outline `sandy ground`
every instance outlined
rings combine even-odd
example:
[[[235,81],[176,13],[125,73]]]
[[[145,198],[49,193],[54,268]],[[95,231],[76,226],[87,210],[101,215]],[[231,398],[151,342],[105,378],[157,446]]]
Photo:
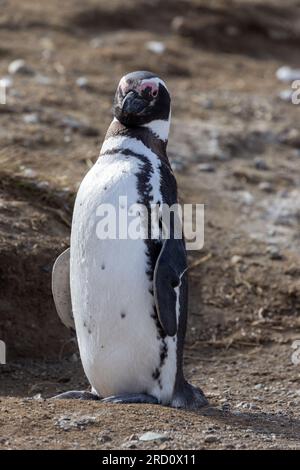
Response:
[[[300,448],[300,366],[292,363],[293,341],[300,338],[300,231],[300,146],[299,107],[279,98],[278,94],[290,86],[276,80],[275,71],[283,65],[297,66],[300,37],[297,28],[300,12],[297,2],[261,1],[234,1],[230,10],[226,2],[184,1],[92,1],[38,2],[1,1],[0,26],[0,77],[8,76],[8,66],[16,59],[24,59],[26,67],[9,76],[13,82],[7,91],[7,105],[0,105],[0,338],[7,343],[7,365],[0,365],[0,448],[209,449]],[[53,402],[48,398],[60,391],[87,386],[81,367],[75,342],[56,316],[51,296],[50,273],[55,258],[68,244],[73,201],[79,182],[96,159],[101,142],[111,118],[112,97],[120,77],[127,71],[150,68],[167,81],[173,100],[173,119],[169,145],[169,156],[177,176],[182,201],[205,203],[205,245],[202,251],[189,253],[191,291],[188,336],[185,358],[187,376],[192,382],[201,386],[210,400],[211,406],[198,412],[188,412],[156,406],[125,406],[75,402]],[[140,438],[147,430],[163,434],[165,438],[144,442]],[[160,41],[166,49],[159,55],[148,41]]]

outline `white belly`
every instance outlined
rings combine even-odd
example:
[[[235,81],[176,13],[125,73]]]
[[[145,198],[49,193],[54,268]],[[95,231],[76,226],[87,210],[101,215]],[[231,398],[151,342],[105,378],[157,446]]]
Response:
[[[99,239],[96,230],[99,218],[96,214],[97,208],[101,205],[109,203],[117,208],[119,204],[119,196],[127,196],[128,207],[139,200],[137,189],[138,160],[118,154],[101,157],[84,179],[80,187],[75,204],[71,238],[71,291],[73,311],[82,362],[86,374],[92,386],[101,397],[125,393],[150,393],[166,404],[171,398],[175,380],[176,364],[176,341],[168,336],[165,340],[168,348],[168,355],[161,372],[160,384],[152,377],[160,364],[161,343],[155,321],[151,316],[153,312],[153,297],[149,291],[152,286],[146,274],[147,259],[145,242],[141,239]],[[159,186],[159,175],[153,175],[158,180],[151,182]]]

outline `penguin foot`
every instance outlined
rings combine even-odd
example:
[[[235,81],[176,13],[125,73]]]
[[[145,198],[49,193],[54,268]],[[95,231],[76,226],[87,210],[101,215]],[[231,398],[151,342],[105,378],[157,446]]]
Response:
[[[171,406],[177,408],[183,408],[193,410],[195,410],[203,407],[209,405],[209,403],[202,390],[192,385],[185,381],[183,388],[178,391],[176,391],[172,399]]]
[[[117,395],[108,397],[101,400],[101,402],[108,403],[128,404],[132,404],[136,403],[140,404],[144,403],[151,404],[159,404],[158,400],[154,396],[146,394],[129,394]]]
[[[100,397],[94,393],[85,391],[68,391],[70,392],[65,392],[60,394],[53,397],[51,398],[56,399],[70,399],[89,400],[100,400]]]

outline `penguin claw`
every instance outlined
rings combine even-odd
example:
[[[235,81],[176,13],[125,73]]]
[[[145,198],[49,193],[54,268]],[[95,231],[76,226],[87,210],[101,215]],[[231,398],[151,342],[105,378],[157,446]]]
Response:
[[[101,402],[107,403],[126,404],[135,404],[139,403],[139,404],[143,403],[150,404],[159,404],[158,400],[154,396],[146,394],[125,394],[121,395],[118,395],[107,397],[101,400]]]
[[[65,392],[52,397],[52,399],[70,399],[89,400],[100,400],[100,397],[94,393],[89,392],[85,391],[68,391],[70,392]]]

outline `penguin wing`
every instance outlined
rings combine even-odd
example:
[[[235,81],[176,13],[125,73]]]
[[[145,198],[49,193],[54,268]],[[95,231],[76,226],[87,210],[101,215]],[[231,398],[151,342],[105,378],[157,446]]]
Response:
[[[73,317],[71,301],[70,284],[70,249],[68,248],[57,258],[54,264],[52,272],[52,292],[57,312],[62,322],[69,328],[75,329],[74,319]]]
[[[160,322],[163,329],[168,336],[174,336],[177,331],[177,309],[179,309],[179,299],[181,279],[187,269],[186,253],[183,239],[171,239],[165,240],[159,256],[157,260],[154,272],[154,297],[157,311]]]

